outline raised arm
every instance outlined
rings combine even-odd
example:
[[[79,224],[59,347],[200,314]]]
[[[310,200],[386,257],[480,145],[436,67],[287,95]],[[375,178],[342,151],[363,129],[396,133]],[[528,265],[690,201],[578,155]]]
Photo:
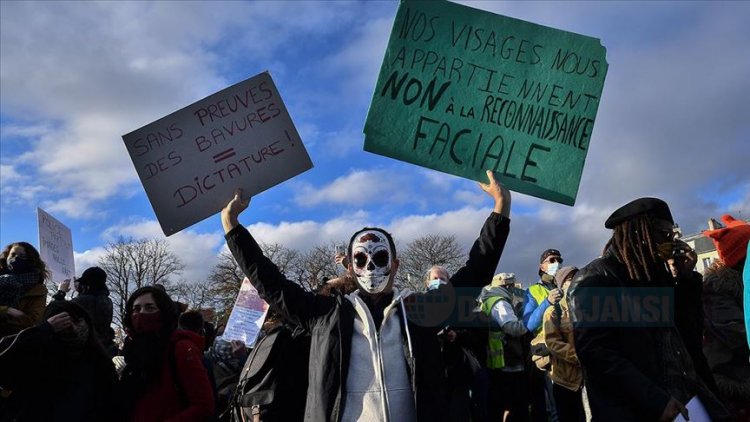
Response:
[[[496,181],[492,172],[487,170],[489,184],[480,183],[480,188],[493,198],[494,202],[493,213],[487,218],[478,238],[473,244],[466,264],[451,277],[451,282],[454,287],[481,287],[489,283],[495,271],[509,234],[511,199],[510,193],[506,188]]]
[[[238,215],[248,207],[249,200],[241,200],[241,192],[237,191],[232,199],[222,211],[221,218],[228,246],[237,263],[264,300],[289,321],[301,327],[308,328],[311,320],[327,313],[335,306],[335,298],[321,296],[305,291],[298,285],[287,279],[271,261],[263,255],[262,249],[246,229],[238,222]]]

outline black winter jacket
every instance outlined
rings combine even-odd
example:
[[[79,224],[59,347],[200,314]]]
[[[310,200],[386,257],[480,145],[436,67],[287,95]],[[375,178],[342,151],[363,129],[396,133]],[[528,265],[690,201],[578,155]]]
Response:
[[[0,400],[0,422],[42,421],[57,422],[96,422],[106,420],[119,420],[112,410],[114,402],[115,368],[106,355],[92,350],[90,346],[80,355],[72,356],[65,352],[65,346],[59,341],[50,324],[45,321],[18,334],[0,339],[0,386],[11,391],[10,399]]]
[[[630,279],[625,265],[619,262],[614,251],[610,249],[602,257],[591,262],[578,273],[568,292],[575,332],[575,349],[584,370],[584,378],[594,421],[639,421],[658,420],[672,395],[684,404],[696,394],[714,420],[726,420],[730,414],[706,385],[713,383],[700,378],[701,365],[693,365],[694,360],[705,363],[705,359],[693,343],[699,335],[690,333],[691,347],[686,347],[679,332],[688,333],[698,328],[684,322],[689,320],[683,315],[676,317],[675,313],[685,313],[684,304],[673,302],[689,300],[691,282],[677,280],[688,289],[679,288],[675,292],[675,281],[665,272],[665,282],[641,282]],[[639,303],[640,319],[623,312],[624,303]],[[679,331],[675,322],[683,325]]]
[[[81,294],[70,300],[79,305],[87,311],[91,317],[99,339],[104,347],[108,348],[112,345],[113,339],[113,331],[111,327],[113,316],[113,303],[109,296],[109,290],[105,287],[97,290]],[[65,292],[59,291],[52,297],[56,300],[65,300]]]
[[[244,227],[238,225],[226,235],[229,248],[239,265],[263,298],[278,312],[291,322],[306,329],[312,335],[305,421],[339,421],[343,413],[346,383],[355,314],[354,306],[342,296],[327,297],[304,291],[300,286],[286,279],[272,262],[264,256],[260,247]],[[412,344],[412,357],[404,338],[404,357],[410,372],[410,378],[415,399],[418,421],[444,421],[447,417],[446,404],[445,372],[437,333],[442,326],[430,326],[414,319],[411,312],[407,311],[408,328]],[[453,287],[474,288],[472,297],[476,296],[482,286],[488,284],[494,273],[509,233],[509,219],[493,212],[485,222],[479,237],[471,249],[467,263],[450,280]],[[447,285],[423,295],[439,295]],[[429,300],[418,300],[421,306],[429,307]],[[399,308],[398,316],[404,318]]]

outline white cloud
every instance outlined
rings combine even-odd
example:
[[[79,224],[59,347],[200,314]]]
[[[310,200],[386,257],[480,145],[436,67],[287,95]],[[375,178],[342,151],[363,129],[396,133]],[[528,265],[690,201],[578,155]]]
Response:
[[[5,183],[20,180],[24,178],[12,165],[0,164],[0,183],[5,184]]]
[[[139,182],[120,136],[228,85],[221,73],[229,59],[242,62],[272,57],[274,51],[300,35],[331,32],[337,19],[349,19],[355,6],[301,3],[292,8],[287,5],[270,3],[92,3],[84,7],[74,3],[46,3],[2,2],[1,74],[3,114],[19,121],[3,127],[3,145],[20,136],[30,139],[24,153],[16,158],[32,170],[37,184],[47,187],[44,197],[50,207],[70,217],[85,218],[100,215],[93,208],[107,206],[102,202]],[[214,49],[217,43],[230,44],[221,57]],[[249,69],[263,70],[263,64],[254,63]],[[252,17],[253,25],[248,25],[248,16]]]
[[[312,221],[288,222],[282,222],[276,225],[265,223],[256,223],[248,226],[248,230],[255,236],[258,241],[271,244],[277,243],[291,249],[295,249],[304,252],[315,246],[328,244],[332,242],[347,242],[352,234],[358,229],[368,225],[366,215],[361,212],[351,216],[339,217],[321,223]]]
[[[357,170],[336,179],[326,186],[317,187],[307,184],[301,184],[294,199],[299,204],[305,206],[315,206],[323,203],[356,205],[369,204],[382,204],[385,200],[392,204],[403,203],[409,199],[409,193],[404,186],[408,186],[403,176],[384,170]]]
[[[76,271],[76,275],[80,277],[84,270],[90,267],[99,266],[99,259],[105,255],[106,251],[104,247],[99,246],[91,249],[86,250],[83,252],[74,252],[74,259]]]
[[[483,192],[479,192],[475,190],[458,190],[454,192],[453,198],[457,203],[470,205],[475,206],[481,205],[487,200],[486,196]]]

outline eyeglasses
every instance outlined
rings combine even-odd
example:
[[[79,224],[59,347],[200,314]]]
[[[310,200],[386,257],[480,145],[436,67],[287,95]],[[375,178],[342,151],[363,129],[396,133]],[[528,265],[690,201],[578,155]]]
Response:
[[[562,264],[563,263],[563,259],[560,257],[550,257],[552,258],[548,258],[548,262],[551,263],[558,263]]]

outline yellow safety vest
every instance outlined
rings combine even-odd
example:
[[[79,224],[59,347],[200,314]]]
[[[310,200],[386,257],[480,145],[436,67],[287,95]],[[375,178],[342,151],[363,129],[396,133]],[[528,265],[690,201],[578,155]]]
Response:
[[[490,369],[502,369],[505,365],[503,343],[504,334],[499,327],[492,327],[493,321],[491,317],[491,311],[493,307],[499,300],[503,300],[503,298],[496,296],[492,296],[481,304],[481,310],[489,317],[490,323],[490,330],[488,338],[488,343],[487,366]]]
[[[541,284],[537,283],[529,287],[528,290],[536,302],[538,307],[549,295],[549,291],[546,287]],[[538,335],[541,331],[543,327],[541,326],[534,331],[534,335]]]

